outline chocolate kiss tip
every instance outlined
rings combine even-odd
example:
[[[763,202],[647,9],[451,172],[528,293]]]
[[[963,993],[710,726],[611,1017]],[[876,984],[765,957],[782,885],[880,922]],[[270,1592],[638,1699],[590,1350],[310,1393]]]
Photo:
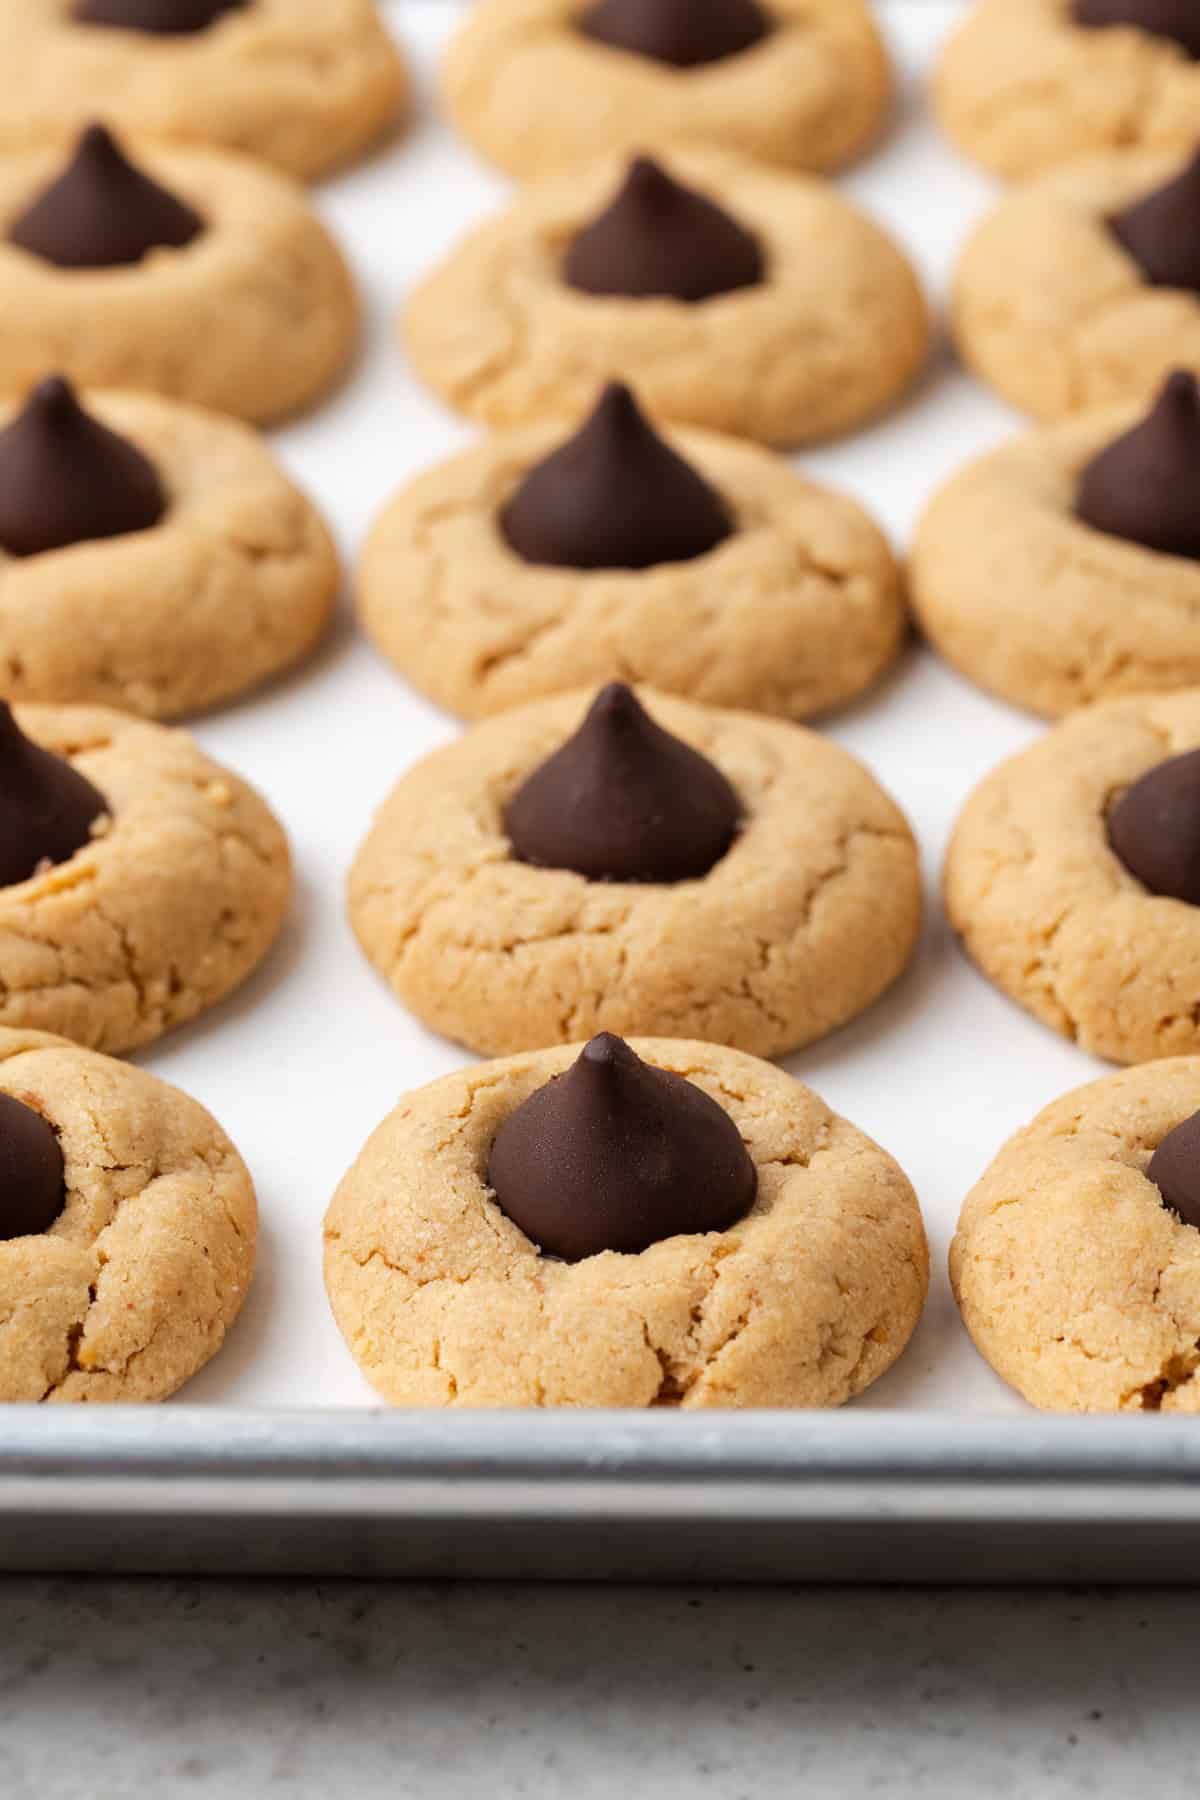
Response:
[[[1194,375],[1178,370],[1168,377],[1147,417],[1097,455],[1081,472],[1076,498],[1075,515],[1093,529],[1161,553],[1195,560],[1200,558],[1200,390]]]
[[[500,514],[499,524],[509,547],[528,564],[590,570],[641,570],[663,564],[682,563],[708,554],[732,534],[733,526],[723,501],[710,484],[656,434],[627,387],[616,383],[605,388],[594,411],[577,433],[528,473]]]
[[[640,55],[681,68],[694,67],[724,59],[750,49],[770,32],[769,18],[756,0],[597,0],[579,19],[579,29],[587,36],[612,48]]]
[[[636,719],[643,711],[632,689],[626,683],[612,682],[601,689],[595,698],[591,711],[598,717],[606,717],[614,721]]]
[[[1174,40],[1193,59],[1200,58],[1200,10],[1193,0],[1074,0],[1073,16],[1076,23],[1086,28],[1135,27],[1152,35]]]
[[[44,380],[31,392],[22,411],[0,433],[0,548],[20,558],[148,529],[158,523],[166,510],[166,497],[155,468],[134,445],[105,427],[82,407],[69,383],[58,375]]]
[[[0,1094],[0,1242],[44,1233],[62,1213],[66,1200],[64,1159],[56,1131],[39,1112],[9,1094]]]
[[[543,1252],[573,1262],[608,1251],[635,1254],[668,1237],[726,1230],[749,1212],[757,1191],[757,1171],[730,1116],[694,1083],[645,1063],[627,1043],[612,1034],[601,1034],[586,1045],[570,1069],[538,1090],[503,1123],[492,1146],[486,1177],[502,1210]]]
[[[68,860],[91,840],[93,825],[110,809],[103,795],[71,763],[34,743],[22,732],[7,701],[0,701],[0,886],[11,886],[27,880],[44,863],[58,864]]]
[[[534,866],[569,871],[594,881],[666,884],[704,877],[725,855],[734,841],[742,813],[738,796],[723,774],[706,758],[655,723],[629,688],[615,684],[599,692],[577,732],[527,779],[505,810],[505,826],[515,859]]]
[[[1166,1136],[1155,1151],[1147,1170],[1148,1179],[1159,1188],[1163,1205],[1188,1225],[1200,1228],[1200,1112],[1188,1118]]]
[[[247,0],[79,0],[72,17],[78,23],[133,30],[160,35],[184,35],[204,31],[226,12],[240,9]]]
[[[1177,176],[1108,219],[1109,229],[1151,285],[1200,293],[1200,152],[1196,153]]]
[[[648,156],[639,156],[630,164],[621,187],[607,208],[573,239],[563,265],[564,278],[573,289],[599,297],[668,298],[692,305],[761,284],[766,267],[758,240],[710,198],[679,183]]]
[[[1160,403],[1164,403],[1193,417],[1200,413],[1200,383],[1194,374],[1183,370],[1175,370],[1168,375],[1160,395]]]
[[[140,263],[152,249],[184,248],[202,232],[205,224],[198,214],[131,163],[106,127],[94,123],[85,129],[66,168],[11,225],[8,239],[20,248],[59,268],[76,269],[128,267]]]
[[[1174,757],[1155,766],[1121,796],[1108,817],[1108,835],[1111,848],[1128,871],[1152,894],[1200,906],[1200,749]]]

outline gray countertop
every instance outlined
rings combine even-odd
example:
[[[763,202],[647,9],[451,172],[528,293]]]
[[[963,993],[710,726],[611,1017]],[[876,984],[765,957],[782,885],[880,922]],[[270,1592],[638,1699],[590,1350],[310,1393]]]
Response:
[[[1189,1592],[931,1591],[383,1585],[208,1581],[112,1582],[74,1578],[0,1581],[0,1792],[6,1800],[170,1800],[174,1796],[405,1796],[407,1800],[474,1800],[474,1796],[734,1800],[789,1794],[1043,1797],[1148,1794],[1159,1800],[1195,1795],[1197,1599]]]

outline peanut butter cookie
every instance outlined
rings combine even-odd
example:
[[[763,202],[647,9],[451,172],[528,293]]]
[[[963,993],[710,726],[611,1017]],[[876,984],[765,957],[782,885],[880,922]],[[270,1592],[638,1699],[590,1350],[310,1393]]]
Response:
[[[0,1025],[50,1030],[96,1049],[120,1053],[148,1043],[222,1000],[258,966],[282,927],[290,896],[292,868],[285,834],[263,801],[245,783],[203,754],[186,735],[99,708],[21,707],[15,716],[0,705]]]
[[[963,1317],[979,1351],[1003,1378],[1036,1406],[1060,1412],[1200,1412],[1200,1235],[1194,1190],[1200,1085],[1200,1058],[1191,1055],[1108,1076],[1058,1099],[1006,1144],[965,1202],[950,1257],[951,1278]]]
[[[1200,1051],[1200,760],[1200,689],[1117,701],[1080,711],[1026,751],[998,767],[971,795],[952,836],[945,871],[946,908],[969,953],[989,977],[1036,1016],[1092,1053],[1128,1063]]]
[[[82,386],[147,389],[257,422],[276,420],[308,404],[341,375],[357,338],[358,308],[352,279],[340,252],[297,186],[271,170],[225,151],[131,143],[122,148],[100,127],[92,127],[73,151],[44,147],[0,155],[0,298],[6,325],[0,340],[0,390],[22,393],[52,367]]]
[[[231,1142],[201,1105],[146,1072],[39,1032],[0,1028],[0,1402],[150,1402],[172,1394],[219,1351],[249,1289],[255,1262],[257,1211],[251,1178]]]
[[[1168,380],[1152,411],[1107,408],[1028,434],[969,464],[934,496],[917,528],[909,566],[909,594],[920,624],[941,654],[978,684],[1034,712],[1055,717],[1089,702],[1132,693],[1185,688],[1200,683],[1200,498],[1200,393],[1195,378],[1180,370]]]
[[[353,159],[383,135],[405,110],[409,80],[397,49],[370,0],[182,0],[6,0],[0,11],[0,65],[5,71],[6,100],[0,124],[0,151],[71,138],[98,114],[123,130],[247,152],[301,177],[315,177]]]
[[[920,1316],[927,1288],[928,1258],[920,1212],[911,1186],[893,1159],[781,1070],[728,1049],[676,1040],[600,1041],[585,1049],[558,1048],[471,1068],[406,1096],[373,1135],[334,1197],[325,1224],[325,1280],[335,1317],[357,1362],[382,1397],[399,1406],[824,1407],[840,1405],[876,1381],[901,1354]],[[503,1180],[512,1204],[541,1186],[551,1206],[612,1234],[614,1217],[589,1218],[587,1198],[573,1193],[571,1142],[586,1124],[587,1192],[610,1200],[602,1165],[612,1147],[650,1129],[658,1146],[638,1250],[549,1255],[501,1208],[493,1182]],[[694,1136],[720,1133],[722,1117],[733,1144],[704,1172],[707,1185],[740,1179],[733,1222],[706,1230],[715,1196],[688,1185],[700,1222],[663,1216],[673,1178],[690,1167]],[[541,1111],[539,1148],[557,1153],[538,1167],[499,1165],[499,1140],[531,1102]],[[637,1180],[626,1163],[624,1202]]]
[[[417,372],[456,409],[498,428],[579,416],[605,381],[615,377],[633,384],[650,412],[665,419],[783,446],[839,435],[883,411],[910,386],[927,355],[929,312],[915,271],[891,237],[830,185],[708,149],[679,148],[649,166],[609,158],[526,188],[506,212],[475,230],[412,295],[403,320],[404,339]],[[729,268],[732,237],[756,247],[758,264]],[[602,230],[600,257],[587,255],[589,235]]]
[[[159,719],[194,712],[252,689],[291,665],[314,646],[332,615],[338,584],[338,561],[330,533],[310,502],[286,478],[261,438],[251,428],[223,416],[145,394],[104,391],[77,396],[57,377],[41,384],[21,409],[0,406],[0,691],[12,700],[97,703]]]
[[[446,103],[461,134],[486,156],[524,180],[603,153],[693,141],[799,169],[831,170],[856,157],[879,132],[888,111],[892,83],[887,53],[868,7],[859,0],[769,0],[747,21],[747,5],[714,0],[681,8],[676,0],[644,0],[640,7],[582,6],[579,0],[479,0],[448,53],[443,84]]]
[[[906,639],[906,614],[896,560],[882,532],[855,502],[805,479],[781,459],[752,445],[692,429],[656,434],[626,393],[610,390],[578,436],[551,425],[497,435],[418,477],[384,509],[362,553],[357,580],[359,615],[375,643],[409,680],[450,711],[472,720],[557,692],[620,677],[705,702],[801,719],[823,712],[864,692],[896,660]]]
[[[1162,147],[1184,153],[1195,144],[1200,75],[1192,50],[1160,28],[1166,21],[1161,0],[997,0],[980,0],[945,48],[934,86],[935,106],[944,129],[965,152],[1004,178],[1022,178],[1084,153],[1121,147]],[[1195,33],[1196,10],[1186,0],[1170,9],[1185,33]]]
[[[921,889],[917,848],[905,818],[864,767],[832,742],[788,723],[700,706],[619,687],[546,699],[489,721],[415,765],[386,801],[354,863],[349,882],[350,918],[365,952],[403,1000],[432,1028],[488,1055],[572,1041],[598,1031],[698,1036],[769,1057],[821,1037],[871,1004],[906,967],[920,929]]]
[[[979,227],[965,249],[955,283],[954,329],[966,363],[1006,399],[1043,420],[1056,421],[1092,407],[1146,404],[1173,368],[1200,374],[1200,166],[1169,150],[1113,150],[1057,169],[1007,196]]]

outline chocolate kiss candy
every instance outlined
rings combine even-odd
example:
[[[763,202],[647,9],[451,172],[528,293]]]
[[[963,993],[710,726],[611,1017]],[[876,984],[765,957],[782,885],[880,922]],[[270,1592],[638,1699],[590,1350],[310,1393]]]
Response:
[[[0,1094],[0,1242],[44,1233],[62,1213],[66,1199],[64,1162],[59,1140],[52,1126],[36,1110],[6,1094]]]
[[[1075,0],[1074,17],[1076,24],[1087,27],[1131,26],[1139,28],[1150,34],[1175,40],[1193,58],[1200,57],[1200,11],[1195,0]]]
[[[746,50],[764,38],[770,29],[768,18],[756,0],[598,0],[583,14],[578,26],[585,35],[610,46],[685,68],[718,61]]]
[[[1193,1115],[1167,1135],[1154,1153],[1147,1171],[1148,1178],[1159,1187],[1164,1205],[1179,1216],[1184,1223],[1200,1227],[1200,1113]]]
[[[148,529],[158,523],[166,510],[166,497],[154,467],[133,445],[100,424],[81,408],[69,384],[57,377],[42,382],[32,393],[22,413],[0,434],[0,546],[14,556],[29,556],[66,547],[87,540],[99,540]]]
[[[1109,814],[1108,829],[1111,846],[1125,867],[1153,894],[1200,905],[1200,750],[1179,755],[1158,765],[1127,790]]]
[[[757,1171],[730,1116],[692,1082],[644,1063],[619,1037],[606,1033],[593,1038],[570,1069],[537,1091],[505,1121],[491,1148],[487,1179],[503,1212],[545,1253],[573,1263],[609,1250],[633,1255],[669,1237],[727,1230],[752,1208],[757,1190]]]
[[[96,268],[138,264],[152,248],[185,246],[204,230],[203,221],[195,212],[133,166],[105,128],[94,124],[83,133],[68,168],[18,219],[9,232],[11,243],[62,268]]]
[[[569,286],[589,294],[631,297],[671,297],[690,304],[760,283],[765,267],[758,241],[713,201],[677,183],[651,159],[639,156],[632,164],[618,195],[600,216],[574,239],[565,261],[564,273]]]
[[[606,388],[594,412],[577,434],[529,472],[500,515],[500,527],[509,546],[527,562],[583,570],[608,569],[636,570],[695,559],[708,553],[733,534],[733,522],[719,494],[653,431],[628,388],[615,383]]]
[[[0,886],[10,886],[28,879],[43,863],[62,864],[91,841],[93,824],[110,810],[104,796],[68,761],[31,742],[20,730],[7,702],[0,701]]]
[[[517,860],[539,866],[573,871],[592,880],[665,884],[703,877],[727,852],[737,832],[742,809],[735,790],[713,763],[654,723],[626,685],[615,683],[601,690],[578,731],[521,786],[507,808],[504,824]]]
[[[1086,524],[1099,531],[1178,557],[1200,558],[1200,391],[1194,376],[1177,371],[1169,377],[1148,417],[1100,453],[1083,471],[1077,493],[1075,514]]]
[[[247,0],[79,0],[73,16],[78,23],[115,27],[161,35],[178,35],[196,33],[205,29],[225,13],[242,7]]]
[[[1110,229],[1126,251],[1134,258],[1151,284],[1200,292],[1200,154],[1196,155],[1175,179],[1109,220]]]

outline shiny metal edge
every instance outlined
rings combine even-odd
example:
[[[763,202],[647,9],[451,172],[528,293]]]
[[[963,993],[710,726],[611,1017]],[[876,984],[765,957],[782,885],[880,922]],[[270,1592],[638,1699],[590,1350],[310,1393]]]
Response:
[[[1200,1437],[1191,1421],[1161,1419],[995,1419],[857,1412],[839,1414],[231,1413],[173,1406],[159,1409],[4,1409],[0,1433],[0,1567],[242,1572],[780,1580],[1200,1580]]]

